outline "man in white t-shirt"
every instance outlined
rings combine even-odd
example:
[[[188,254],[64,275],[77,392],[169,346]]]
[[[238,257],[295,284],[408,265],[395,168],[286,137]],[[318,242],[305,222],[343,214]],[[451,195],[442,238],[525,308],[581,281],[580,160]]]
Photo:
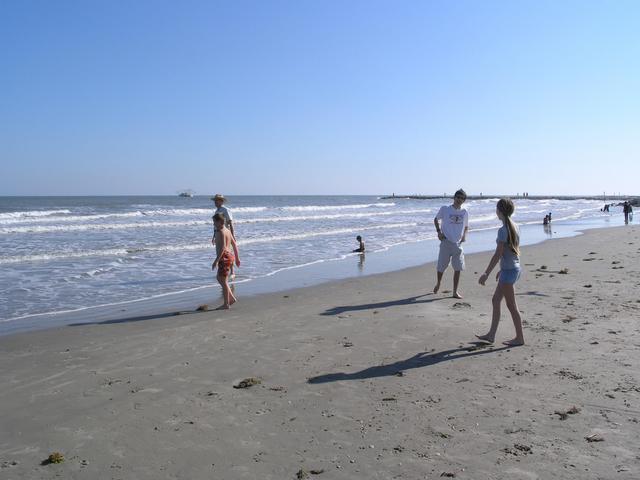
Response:
[[[458,299],[462,298],[459,292],[458,288],[461,271],[464,271],[464,254],[461,244],[465,242],[468,229],[468,211],[461,207],[466,200],[467,194],[461,189],[454,194],[453,204],[449,206],[442,206],[434,219],[434,223],[440,242],[439,255],[437,265],[437,283],[433,290],[434,294],[439,291],[443,274],[451,261],[454,270],[453,287],[453,297]]]
[[[225,206],[224,207],[225,197],[221,194],[216,194],[215,196],[210,198],[213,200],[216,207],[214,214],[221,214],[225,219],[225,225],[230,231],[235,240],[235,234],[233,226],[233,217],[230,210]],[[235,275],[233,265],[231,267],[230,277],[232,280]],[[216,246],[215,238],[216,234],[216,230],[214,227],[214,233],[212,239],[212,244]]]

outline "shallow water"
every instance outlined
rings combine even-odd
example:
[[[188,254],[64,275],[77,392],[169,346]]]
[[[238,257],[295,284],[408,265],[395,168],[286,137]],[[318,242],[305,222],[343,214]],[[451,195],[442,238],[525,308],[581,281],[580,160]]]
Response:
[[[211,244],[213,203],[207,197],[3,197],[0,203],[0,321],[46,324],[46,314],[188,292],[212,285],[213,278],[210,266],[215,252]],[[284,196],[272,197],[247,196],[230,198],[227,204],[233,213],[242,262],[236,278],[245,292],[274,290],[362,273],[376,273],[433,260],[436,250],[433,216],[446,200],[382,200],[377,197],[349,196]],[[523,243],[542,240],[548,236],[539,224],[546,213],[553,212],[554,231],[574,232],[582,226],[586,228],[617,224],[620,216],[615,209],[608,216],[600,212],[601,202],[589,200],[519,200],[514,218],[523,228]],[[471,251],[492,249],[498,220],[495,216],[495,199],[468,201],[471,234],[466,249]],[[367,263],[348,273],[344,271],[358,234],[363,236],[367,245]],[[308,265],[303,276],[284,273]]]

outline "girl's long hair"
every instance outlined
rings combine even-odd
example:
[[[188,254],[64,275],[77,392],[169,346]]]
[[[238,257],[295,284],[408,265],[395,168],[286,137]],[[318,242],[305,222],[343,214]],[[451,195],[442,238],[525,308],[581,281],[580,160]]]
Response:
[[[510,249],[518,256],[520,256],[519,241],[519,234],[515,224],[511,218],[511,216],[514,212],[515,206],[512,200],[508,198],[501,198],[497,204],[497,210],[504,216],[504,223],[507,228],[507,243]]]

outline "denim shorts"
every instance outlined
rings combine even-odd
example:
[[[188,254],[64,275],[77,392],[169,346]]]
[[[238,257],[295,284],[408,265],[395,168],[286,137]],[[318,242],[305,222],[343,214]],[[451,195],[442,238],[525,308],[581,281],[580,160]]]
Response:
[[[518,280],[520,276],[521,272],[521,268],[516,268],[512,269],[500,270],[499,282],[506,284],[515,284]]]

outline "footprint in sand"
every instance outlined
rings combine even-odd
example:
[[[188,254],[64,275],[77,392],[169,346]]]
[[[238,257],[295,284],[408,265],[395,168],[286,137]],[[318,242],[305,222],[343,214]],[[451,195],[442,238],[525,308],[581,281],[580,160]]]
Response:
[[[454,309],[470,309],[472,305],[466,302],[457,302],[453,304],[451,308]]]

